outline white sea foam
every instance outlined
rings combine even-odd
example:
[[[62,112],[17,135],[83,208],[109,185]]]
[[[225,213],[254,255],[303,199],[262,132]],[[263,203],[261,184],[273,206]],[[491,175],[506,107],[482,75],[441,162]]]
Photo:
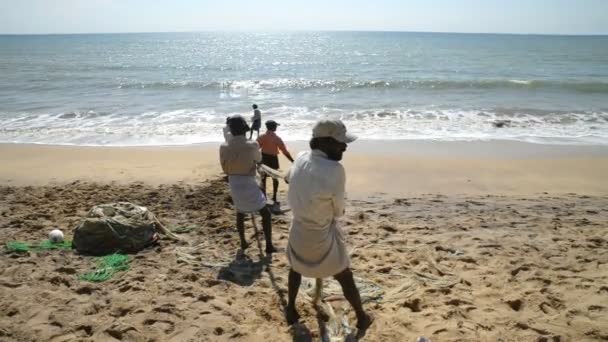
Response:
[[[281,123],[280,134],[285,140],[306,140],[310,138],[311,129],[315,121],[322,118],[334,118],[343,120],[351,131],[363,139],[380,140],[409,139],[427,139],[447,141],[501,139],[544,143],[608,145],[608,112],[551,112],[527,110],[475,110],[424,108],[375,109],[350,111],[331,107],[308,108],[304,107],[280,106],[264,110],[264,120],[273,119]],[[212,109],[183,109],[163,112],[150,111],[135,115],[116,113],[79,112],[35,115],[28,114],[16,115],[5,121],[0,130],[0,142],[90,145],[175,145],[223,141],[221,129],[228,113],[220,113]],[[242,112],[244,116],[249,117],[250,112]]]

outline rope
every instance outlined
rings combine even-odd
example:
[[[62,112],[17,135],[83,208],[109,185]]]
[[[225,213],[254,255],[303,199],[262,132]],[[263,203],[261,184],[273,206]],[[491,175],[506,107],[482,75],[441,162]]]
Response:
[[[183,239],[172,232],[168,229],[167,229],[165,225],[161,223],[159,219],[154,215],[152,215],[157,229],[166,236],[170,239],[176,241],[182,241]]]
[[[264,256],[261,244],[259,237],[259,233],[257,225],[255,220],[255,216],[254,213],[251,213],[251,217],[253,228],[254,228],[255,236],[258,248],[260,252],[260,256],[263,257],[265,257]]]

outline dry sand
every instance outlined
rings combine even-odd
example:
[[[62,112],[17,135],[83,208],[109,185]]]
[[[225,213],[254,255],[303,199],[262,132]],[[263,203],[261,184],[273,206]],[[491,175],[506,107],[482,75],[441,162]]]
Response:
[[[345,159],[349,181],[349,205],[343,225],[352,254],[352,265],[368,307],[377,319],[362,339],[368,341],[413,341],[422,334],[436,341],[608,341],[608,185],[605,180],[607,160],[603,155],[579,153],[576,157],[546,153],[532,157],[512,156],[492,159],[472,153],[465,156],[411,153],[405,156],[371,154],[359,149]],[[131,269],[102,284],[91,284],[77,280],[77,275],[95,268],[95,259],[64,251],[46,251],[21,255],[2,252],[0,260],[0,340],[13,341],[254,341],[319,340],[321,334],[345,337],[349,329],[316,318],[316,311],[303,291],[297,304],[304,321],[294,330],[286,326],[282,312],[286,292],[288,264],[283,252],[267,259],[253,246],[243,256],[237,253],[238,241],[226,184],[216,178],[215,147],[112,149],[0,145],[0,213],[1,243],[14,240],[41,241],[53,227],[61,227],[68,236],[88,209],[95,204],[124,200],[147,206],[170,227],[187,227],[187,244],[167,241],[131,257]],[[349,328],[355,324],[352,311],[331,282],[326,288],[326,302]],[[286,246],[290,215],[273,216],[273,239],[280,248]],[[248,237],[254,239],[252,224],[248,221]]]
[[[347,172],[347,190],[351,198],[366,198],[372,195],[387,195],[394,196],[430,193],[453,194],[538,194],[544,192],[555,194],[573,193],[595,195],[608,194],[608,147],[551,146],[508,142],[464,143],[388,142],[355,142],[347,151],[344,162]],[[154,185],[182,182],[193,183],[221,174],[217,143],[194,146],[140,147],[88,147],[0,144],[0,184],[21,186],[86,181],[105,183],[114,182],[125,183],[142,181]],[[305,143],[291,143],[292,155],[307,149]],[[285,168],[289,166],[289,162],[281,156],[281,165]]]

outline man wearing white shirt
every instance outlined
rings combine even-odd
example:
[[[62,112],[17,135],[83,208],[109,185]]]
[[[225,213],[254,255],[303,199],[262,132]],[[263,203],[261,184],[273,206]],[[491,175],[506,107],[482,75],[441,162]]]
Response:
[[[333,276],[341,285],[345,297],[354,308],[358,320],[357,327],[361,330],[367,329],[372,322],[372,317],[363,310],[359,292],[356,287],[350,267],[350,261],[341,229],[337,224],[337,218],[344,214],[345,206],[345,170],[339,162],[348,144],[357,138],[347,133],[344,124],[338,120],[321,120],[313,127],[313,137],[310,142],[311,151],[300,153],[286,176],[286,180],[289,184],[288,199],[293,215],[287,251],[288,260],[291,266],[288,281],[288,304],[286,310],[287,324],[295,324],[299,319],[299,315],[295,307],[295,303],[302,276],[314,278],[323,278]]]
[[[241,249],[245,250],[249,245],[245,239],[244,226],[245,217],[247,213],[259,212],[262,218],[262,226],[266,244],[266,253],[270,254],[277,251],[273,245],[271,236],[272,230],[271,213],[266,204],[266,198],[256,181],[256,167],[262,158],[258,143],[247,139],[246,133],[250,129],[245,119],[239,115],[233,115],[227,121],[232,137],[226,142],[220,145],[219,151],[221,167],[228,178],[231,196],[236,210],[236,224],[241,244]]]

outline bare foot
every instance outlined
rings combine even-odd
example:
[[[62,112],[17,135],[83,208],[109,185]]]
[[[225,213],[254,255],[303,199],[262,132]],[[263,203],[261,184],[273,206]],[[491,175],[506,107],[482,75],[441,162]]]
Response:
[[[368,329],[370,327],[374,320],[374,317],[371,315],[366,313],[365,316],[362,317],[358,319],[357,325],[356,325],[359,330],[364,331]]]
[[[294,307],[287,306],[285,310],[286,310],[285,314],[287,322],[288,325],[292,325],[298,322],[300,318],[300,316],[299,314]]]

